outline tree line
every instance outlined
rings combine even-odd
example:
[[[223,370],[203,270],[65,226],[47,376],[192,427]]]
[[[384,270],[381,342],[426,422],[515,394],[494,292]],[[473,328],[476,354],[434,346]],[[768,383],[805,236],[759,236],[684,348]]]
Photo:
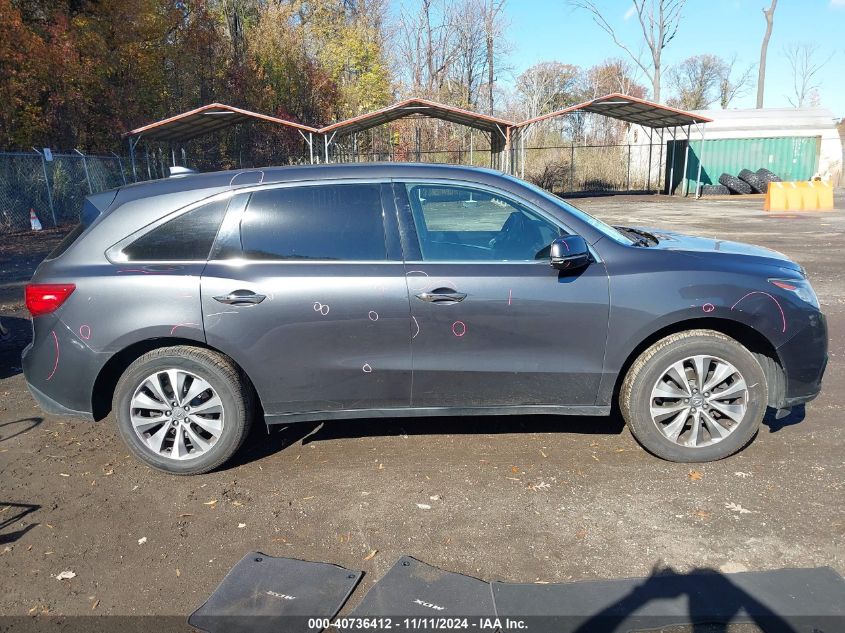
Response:
[[[765,11],[766,27],[759,64],[746,66],[713,54],[696,54],[669,68],[663,61],[664,49],[675,44],[687,0],[633,0],[632,8],[641,28],[640,41],[624,42],[599,4],[589,0],[560,0],[574,9],[588,13],[621,54],[588,69],[557,60],[541,61],[519,74],[509,65],[512,50],[505,0],[405,0],[391,5],[387,0],[0,0],[0,148],[58,147],[105,151],[115,149],[120,131],[210,102],[218,101],[317,126],[384,106],[404,96],[420,96],[517,120],[529,118],[614,91],[692,109],[730,105],[753,89],[756,69],[759,107],[762,103],[766,51],[777,0]],[[222,154],[249,151],[253,160],[301,150],[301,139],[291,132],[240,127],[217,138],[199,141],[201,153]],[[818,73],[824,64],[815,45],[795,45],[786,52],[795,75],[795,106],[813,102]],[[620,126],[575,116],[555,129],[573,140],[615,142],[621,132]],[[439,125],[425,132],[427,145],[444,144],[466,132]]]

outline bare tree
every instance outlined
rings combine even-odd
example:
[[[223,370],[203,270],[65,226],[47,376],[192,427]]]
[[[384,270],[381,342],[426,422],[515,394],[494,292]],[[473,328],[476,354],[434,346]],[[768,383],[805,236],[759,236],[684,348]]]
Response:
[[[543,115],[564,107],[578,99],[578,85],[580,77],[580,69],[576,66],[555,61],[537,63],[522,73],[516,78],[515,87],[521,102],[521,115],[527,119]]]
[[[724,72],[720,80],[719,93],[719,102],[722,109],[727,109],[735,98],[745,95],[750,89],[752,85],[754,65],[750,65],[738,75],[734,75],[734,69],[736,65],[737,58],[735,54],[734,57],[724,67]]]
[[[720,97],[720,86],[727,71],[726,64],[720,57],[710,54],[702,54],[689,57],[671,68],[668,73],[668,80],[675,93],[672,102],[679,107],[689,110],[704,109]]]
[[[767,23],[765,34],[762,42],[757,84],[757,93],[756,108],[759,109],[763,107],[765,80],[767,52],[768,46],[772,31],[773,23],[773,17],[777,4],[777,0],[772,0],[769,9],[762,9]]]
[[[818,90],[817,75],[832,58],[832,54],[821,60],[817,57],[820,51],[818,45],[814,43],[792,43],[784,48],[784,53],[788,60],[792,69],[793,89],[793,95],[787,97],[791,105],[797,108],[804,107]]]
[[[686,0],[632,0],[641,29],[645,45],[648,47],[651,59],[644,61],[641,54],[634,53],[632,49],[618,38],[616,31],[593,0],[568,0],[572,6],[585,10],[592,14],[594,20],[613,40],[615,44],[625,51],[642,70],[652,83],[652,98],[659,103],[661,95],[662,52],[676,36],[682,19],[682,15]]]
[[[489,0],[485,0],[484,9],[484,18],[486,41],[488,76],[488,90],[489,112],[491,116],[494,114],[494,95],[496,44],[496,40],[497,36],[501,36],[502,28],[500,17],[502,13],[506,0]]]

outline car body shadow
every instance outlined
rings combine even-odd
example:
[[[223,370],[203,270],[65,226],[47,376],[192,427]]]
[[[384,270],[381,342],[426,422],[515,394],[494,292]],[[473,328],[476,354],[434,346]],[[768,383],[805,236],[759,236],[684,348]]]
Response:
[[[2,318],[3,327],[8,330],[8,335],[0,341],[0,379],[7,378],[21,373],[21,355],[24,349],[31,339],[31,326],[28,319],[17,317],[4,316]]]
[[[806,411],[804,403],[793,407],[789,413],[780,419],[777,418],[777,411],[769,406],[762,422],[769,429],[771,433],[775,433],[786,427],[801,423],[806,418]]]
[[[300,442],[305,445],[315,442],[372,437],[438,435],[477,435],[533,433],[602,434],[620,434],[624,428],[624,422],[618,414],[609,417],[595,416],[532,415],[528,416],[457,416],[402,418],[375,418],[282,424],[266,426],[257,421],[242,447],[223,469],[235,468],[272,455]]]

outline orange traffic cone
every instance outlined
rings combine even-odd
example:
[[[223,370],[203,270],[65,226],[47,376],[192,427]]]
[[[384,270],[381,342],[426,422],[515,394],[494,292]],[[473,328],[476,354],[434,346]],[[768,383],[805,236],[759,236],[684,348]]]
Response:
[[[31,230],[38,231],[42,230],[42,226],[33,208],[30,208],[30,216]]]

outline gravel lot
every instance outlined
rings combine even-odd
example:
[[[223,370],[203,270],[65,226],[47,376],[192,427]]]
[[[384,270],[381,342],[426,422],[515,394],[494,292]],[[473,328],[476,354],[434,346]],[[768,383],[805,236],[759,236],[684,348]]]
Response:
[[[21,302],[21,285],[59,234],[31,234],[0,241],[0,314],[14,336],[0,345],[0,535],[0,614],[188,614],[201,604],[230,568],[248,551],[335,563],[367,572],[347,608],[404,553],[437,566],[491,580],[530,582],[643,576],[659,565],[683,572],[702,567],[730,571],[828,565],[845,574],[845,470],[844,466],[845,316],[845,195],[838,191],[836,212],[766,215],[759,200],[692,201],[638,195],[581,199],[574,202],[605,220],[752,242],[784,252],[806,266],[829,320],[831,358],[822,396],[784,420],[769,418],[755,442],[740,454],[721,462],[691,466],[660,461],[641,450],[618,419],[556,417],[353,421],[293,426],[268,433],[258,424],[237,461],[219,473],[182,479],[154,472],[128,456],[111,419],[97,425],[43,414],[28,394],[20,368],[20,354],[30,333]],[[57,581],[56,574],[73,570],[75,578]]]

